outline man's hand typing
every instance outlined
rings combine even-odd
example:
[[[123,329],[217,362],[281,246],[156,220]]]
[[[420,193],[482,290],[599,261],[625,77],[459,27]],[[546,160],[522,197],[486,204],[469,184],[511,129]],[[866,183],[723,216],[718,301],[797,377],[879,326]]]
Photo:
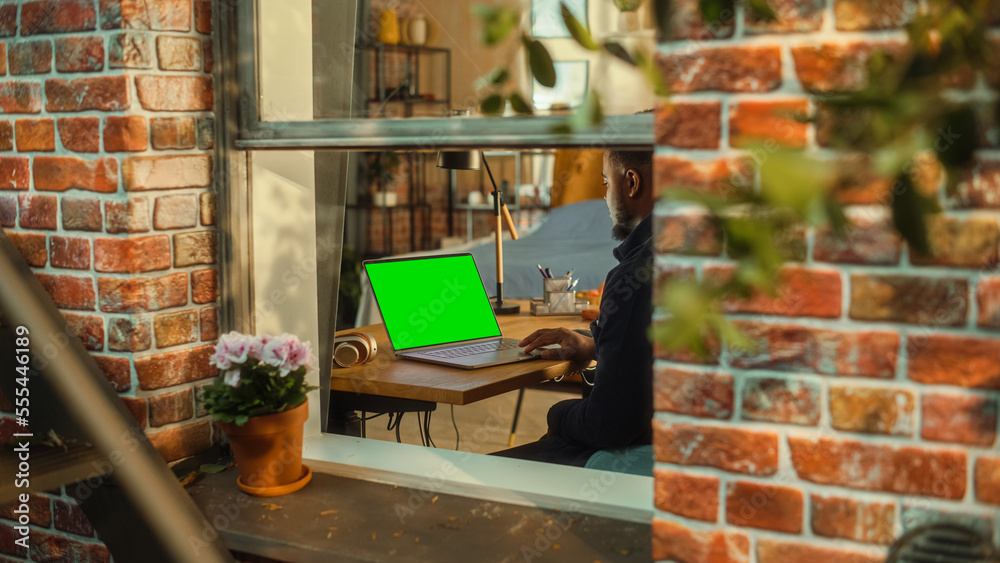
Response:
[[[595,360],[595,349],[594,340],[577,332],[564,328],[555,328],[551,329],[539,329],[521,341],[519,345],[525,347],[524,352],[529,353],[538,348],[558,344],[560,348],[542,350],[541,355],[542,359],[552,359],[590,361]]]

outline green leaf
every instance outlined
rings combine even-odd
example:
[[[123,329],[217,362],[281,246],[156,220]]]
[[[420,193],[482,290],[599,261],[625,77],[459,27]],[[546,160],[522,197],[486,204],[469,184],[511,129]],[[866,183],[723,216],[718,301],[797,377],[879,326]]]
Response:
[[[531,73],[538,82],[543,86],[551,88],[555,86],[556,80],[556,74],[553,61],[546,47],[539,41],[522,35],[522,41],[527,51]]]
[[[570,118],[570,125],[574,131],[578,131],[585,130],[600,124],[603,122],[603,112],[600,97],[597,92],[592,90],[588,94],[583,105],[578,108]]]
[[[533,110],[531,105],[517,92],[511,92],[509,99],[513,110],[520,114],[533,114]]]
[[[481,102],[480,107],[481,112],[486,115],[497,115],[502,113],[504,108],[504,98],[498,94],[492,94],[487,97]]]
[[[825,196],[832,188],[835,177],[833,166],[830,162],[807,158],[800,153],[793,151],[777,151],[769,154],[764,150],[765,160],[761,168],[761,196],[765,203],[772,206],[791,210],[801,219],[814,225],[822,222],[825,217]]]
[[[478,89],[499,85],[505,83],[509,77],[509,72],[507,67],[497,67],[476,81],[475,86]]]
[[[778,19],[777,15],[768,2],[768,0],[746,0],[747,5],[758,20],[765,22],[774,22]]]
[[[636,51],[635,56],[636,64],[652,87],[654,94],[658,96],[670,96],[669,88],[663,78],[663,75],[653,59],[641,51]]]
[[[633,66],[637,65],[635,61],[625,48],[619,44],[614,42],[608,42],[603,45],[604,50],[628,64]]]
[[[497,6],[474,5],[472,9],[473,14],[481,20],[483,26],[482,37],[483,43],[487,45],[494,45],[499,43],[504,40],[517,25],[519,18],[518,13],[508,8]]]
[[[209,464],[203,464],[199,467],[199,471],[208,474],[215,474],[221,472],[227,468],[222,465],[207,463]]]
[[[600,45],[594,41],[588,27],[581,24],[564,3],[560,3],[561,12],[564,23],[572,36],[581,47],[592,51],[596,51],[600,49]]]
[[[729,19],[735,14],[734,0],[699,0],[699,6],[703,21],[707,24],[713,24],[720,23]]]
[[[932,253],[927,234],[926,216],[938,210],[936,202],[918,192],[910,174],[902,172],[892,187],[892,197],[891,207],[894,226],[907,243],[918,253],[928,255]]]
[[[670,38],[672,26],[671,24],[672,4],[672,0],[653,0],[653,8],[656,26],[659,32],[660,42],[665,42]]]
[[[971,106],[966,105],[947,112],[943,117],[934,144],[934,148],[939,161],[948,169],[970,164],[973,158],[979,142],[979,130],[978,117],[975,111]]]

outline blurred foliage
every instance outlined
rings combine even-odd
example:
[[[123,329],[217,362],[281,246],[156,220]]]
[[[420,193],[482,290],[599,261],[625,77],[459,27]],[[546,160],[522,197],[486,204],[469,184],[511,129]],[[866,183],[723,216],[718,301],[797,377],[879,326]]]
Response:
[[[857,91],[814,94],[815,115],[796,118],[814,122],[837,154],[866,155],[876,180],[883,180],[888,187],[885,201],[891,209],[894,227],[915,252],[931,254],[926,218],[940,210],[937,190],[925,186],[924,164],[930,156],[944,170],[949,194],[968,169],[982,137],[979,108],[987,103],[972,96],[953,96],[947,91],[955,83],[997,63],[988,38],[987,14],[992,0],[925,0],[906,25],[907,45],[872,51],[867,61],[868,82]],[[828,226],[835,234],[845,235],[849,226],[834,190],[851,174],[859,173],[805,151],[780,149],[774,141],[746,149],[752,164],[739,185],[727,185],[710,194],[700,190],[670,189],[665,197],[672,206],[694,206],[709,213],[709,219],[721,233],[728,256],[736,263],[733,276],[717,283],[678,279],[660,288],[658,305],[667,317],[653,331],[658,344],[667,350],[686,350],[703,356],[712,352],[711,342],[744,347],[750,342],[720,313],[722,300],[745,298],[761,293],[775,295],[781,266],[790,258],[786,243],[806,227]],[[595,38],[585,22],[579,22],[563,4],[562,17],[573,39],[584,49],[604,52],[640,70],[660,97],[669,94],[652,54],[628,50],[619,43]],[[740,9],[762,21],[777,21],[778,15],[767,0],[699,0],[699,7],[704,22],[732,21]],[[553,132],[564,133],[593,127],[604,119],[599,97],[594,93]],[[491,95],[511,90],[509,73],[504,68],[484,77],[479,84],[490,89],[483,99],[483,113],[501,113],[504,106]],[[549,75],[551,58],[541,43],[522,34],[529,68],[539,81],[557,78]],[[651,0],[661,42],[670,39],[671,0]],[[499,28],[510,34],[505,24],[512,16],[499,9],[477,11],[493,40]],[[511,107],[519,113],[530,113],[530,105],[522,99]],[[992,111],[1000,121],[1000,100]]]

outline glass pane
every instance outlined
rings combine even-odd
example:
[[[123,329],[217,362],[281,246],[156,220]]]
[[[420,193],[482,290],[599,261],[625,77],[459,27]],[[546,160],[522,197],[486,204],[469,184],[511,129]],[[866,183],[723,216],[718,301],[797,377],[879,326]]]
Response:
[[[509,98],[514,91],[534,106],[536,115],[566,114],[583,103],[589,90],[599,92],[606,115],[628,115],[654,107],[654,95],[639,71],[605,51],[584,50],[569,36],[559,14],[559,1],[524,2],[520,22],[500,45],[487,46],[483,43],[481,21],[472,12],[472,4],[441,0],[359,2],[357,6],[337,0],[257,0],[257,42],[260,120],[267,121],[299,121],[323,118],[400,119],[449,117],[456,109],[478,115],[482,100],[495,93],[504,95],[503,115],[514,115]],[[655,40],[647,2],[635,13],[622,14],[607,0],[574,0],[567,2],[582,21],[587,21],[595,38],[619,43],[629,50],[655,51]],[[531,78],[520,33],[534,33],[552,56],[557,76],[556,86],[547,89]],[[498,68],[505,68],[510,79],[498,86],[483,87],[482,78]]]

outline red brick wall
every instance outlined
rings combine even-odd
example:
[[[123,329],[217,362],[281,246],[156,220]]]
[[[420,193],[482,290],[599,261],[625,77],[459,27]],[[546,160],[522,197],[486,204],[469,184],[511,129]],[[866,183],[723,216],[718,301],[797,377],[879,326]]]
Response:
[[[981,150],[975,169],[952,198],[937,190],[945,211],[930,227],[936,257],[918,256],[896,236],[885,203],[888,186],[864,174],[864,158],[843,159],[842,167],[857,169],[856,179],[838,188],[853,225],[847,241],[835,239],[824,229],[803,231],[788,243],[795,261],[785,267],[778,296],[723,304],[725,309],[760,347],[751,353],[717,347],[714,359],[701,363],[660,352],[655,365],[655,476],[654,559],[686,562],[882,561],[893,538],[922,522],[958,519],[1000,539],[1000,456],[996,453],[1000,388],[1000,278],[997,269],[1000,209],[1000,159],[995,128]],[[897,49],[906,41],[898,26],[906,20],[905,3],[852,0],[774,0],[782,22],[766,25],[745,14],[709,26],[701,21],[694,0],[679,1],[675,21],[678,42],[660,46],[660,65],[675,95],[656,115],[656,181],[661,193],[674,188],[718,189],[729,176],[742,174],[747,144],[755,140],[837,158],[826,146],[826,131],[784,116],[813,110],[811,94],[858,87],[865,80],[862,63],[875,48]],[[729,267],[716,232],[696,212],[659,209],[655,241],[664,273],[679,272],[708,280],[727,274]],[[999,83],[995,74],[956,80],[955,87],[992,103]],[[928,187],[940,187],[942,178],[928,165]]]
[[[0,144],[0,223],[31,265],[69,322],[159,451],[170,461],[198,452],[211,445],[212,433],[208,415],[196,400],[198,382],[215,375],[207,356],[217,335],[218,281],[213,173],[213,105],[211,11],[209,0],[33,0],[0,3]],[[36,560],[62,552],[89,553],[92,560],[107,560],[107,551],[92,540],[93,532],[72,502],[54,492],[34,496],[32,558]],[[23,555],[10,542],[11,525],[0,520],[0,554]]]

